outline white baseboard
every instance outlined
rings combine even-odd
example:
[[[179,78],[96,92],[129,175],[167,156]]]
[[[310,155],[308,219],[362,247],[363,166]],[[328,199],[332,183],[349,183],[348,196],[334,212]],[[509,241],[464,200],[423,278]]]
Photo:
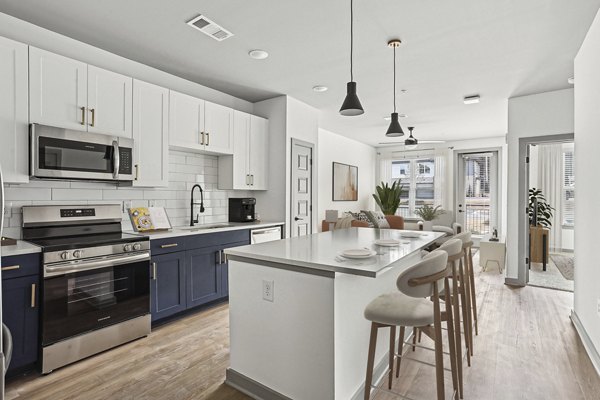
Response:
[[[590,337],[589,337],[578,316],[572,309],[570,318],[577,331],[587,353],[591,361],[595,368],[598,375],[600,376],[600,356]]]

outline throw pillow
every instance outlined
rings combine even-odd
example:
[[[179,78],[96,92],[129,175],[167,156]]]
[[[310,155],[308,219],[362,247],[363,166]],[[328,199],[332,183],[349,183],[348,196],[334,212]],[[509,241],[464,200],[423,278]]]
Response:
[[[364,211],[363,209],[362,213],[365,213],[374,226],[374,227],[382,229],[389,229],[390,227],[388,222],[384,214],[380,211]]]
[[[349,212],[347,213],[351,215],[357,220],[367,222],[369,227],[371,228],[375,227],[373,223],[369,218],[365,212],[361,211],[362,212]]]

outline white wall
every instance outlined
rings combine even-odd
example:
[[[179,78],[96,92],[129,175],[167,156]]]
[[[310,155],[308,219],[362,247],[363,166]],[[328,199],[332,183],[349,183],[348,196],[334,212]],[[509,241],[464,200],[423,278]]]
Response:
[[[519,214],[522,210],[519,206],[519,175],[520,167],[524,160],[519,160],[519,140],[522,138],[574,133],[573,88],[519,97],[510,98],[508,104],[508,163],[507,174],[508,178],[507,185],[507,235],[507,265],[506,276],[510,279],[518,279],[519,266],[518,253],[518,242],[523,238],[519,238]]]
[[[321,225],[320,221],[325,218],[325,210],[334,209],[340,211],[340,216],[343,211],[358,211],[366,209],[375,209],[375,204],[372,197],[376,186],[375,173],[377,160],[375,148],[371,146],[323,129],[319,129],[318,144],[319,152],[318,159],[320,167],[318,171],[319,180],[318,201],[318,212],[319,230]],[[358,167],[358,201],[332,201],[332,165],[334,161]]]
[[[597,306],[600,296],[600,259],[597,252],[598,246],[598,226],[600,226],[600,193],[598,189],[598,174],[597,165],[600,146],[600,50],[600,11],[596,17],[575,59],[575,172],[579,183],[588,182],[588,185],[577,185],[575,212],[576,219],[575,234],[575,310],[597,353],[600,348],[600,317],[597,310]]]
[[[184,79],[165,72],[128,59],[100,49],[5,14],[0,13],[0,35],[36,47],[46,50],[138,79],[236,109],[251,113],[253,112],[253,104],[249,102]]]

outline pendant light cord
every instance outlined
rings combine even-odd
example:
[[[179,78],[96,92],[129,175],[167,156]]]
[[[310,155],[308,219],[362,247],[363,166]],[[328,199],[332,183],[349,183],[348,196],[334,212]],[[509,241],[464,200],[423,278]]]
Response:
[[[394,109],[394,113],[396,113],[396,46],[394,46],[393,49],[393,55],[394,59],[393,64],[394,71],[393,72],[393,82],[394,88],[393,93]]]
[[[351,78],[351,82],[353,82],[353,0],[350,1],[351,5],[351,11],[350,9],[351,18],[351,29],[350,42],[351,46],[350,55],[350,66]]]

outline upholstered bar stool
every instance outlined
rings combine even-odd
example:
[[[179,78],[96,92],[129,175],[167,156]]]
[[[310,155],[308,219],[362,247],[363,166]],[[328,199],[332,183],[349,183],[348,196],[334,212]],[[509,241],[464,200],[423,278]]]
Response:
[[[448,345],[451,367],[452,379],[454,392],[458,392],[458,383],[453,316],[451,307],[447,307],[444,313],[440,307],[440,292],[448,286],[447,252],[441,251],[435,251],[425,256],[423,260],[406,270],[397,278],[397,286],[400,291],[381,295],[369,303],[364,312],[365,318],[371,322],[371,329],[366,376],[364,400],[370,400],[371,389],[381,390],[399,397],[403,396],[391,390],[395,357],[403,358],[402,344],[398,349],[398,353],[395,352],[395,339],[396,327],[400,326],[400,338],[403,343],[405,328],[410,326],[417,327],[434,341],[435,364],[431,364],[415,359],[411,360],[434,366],[436,371],[437,400],[444,400],[444,368],[443,361],[444,351],[442,337],[442,321],[446,321],[448,332]],[[377,338],[379,328],[390,328],[388,384],[388,391],[373,384],[373,371]],[[446,289],[446,304],[450,304],[450,291]]]
[[[470,312],[469,316],[470,330],[470,347],[469,347],[471,355],[473,355],[473,327],[474,325],[476,335],[478,335],[477,311],[476,294],[474,274],[474,269],[472,253],[472,248],[473,244],[470,232],[464,232],[456,236],[457,239],[461,239],[463,243],[463,255],[465,270],[468,276],[468,296],[467,294],[468,307]]]
[[[463,257],[463,242],[459,239],[453,238],[443,243],[437,250],[448,253],[448,276],[453,279],[449,282],[450,299],[452,303],[447,303],[446,307],[452,307],[454,319],[454,332],[456,345],[458,382],[460,398],[463,398],[463,367],[462,363],[463,357],[461,341],[461,318],[463,323],[463,330],[462,337],[464,337],[466,352],[467,362],[470,367],[470,358],[468,334],[468,326],[466,316],[469,311],[466,306],[466,298],[467,294],[463,283],[465,273],[461,261]]]

